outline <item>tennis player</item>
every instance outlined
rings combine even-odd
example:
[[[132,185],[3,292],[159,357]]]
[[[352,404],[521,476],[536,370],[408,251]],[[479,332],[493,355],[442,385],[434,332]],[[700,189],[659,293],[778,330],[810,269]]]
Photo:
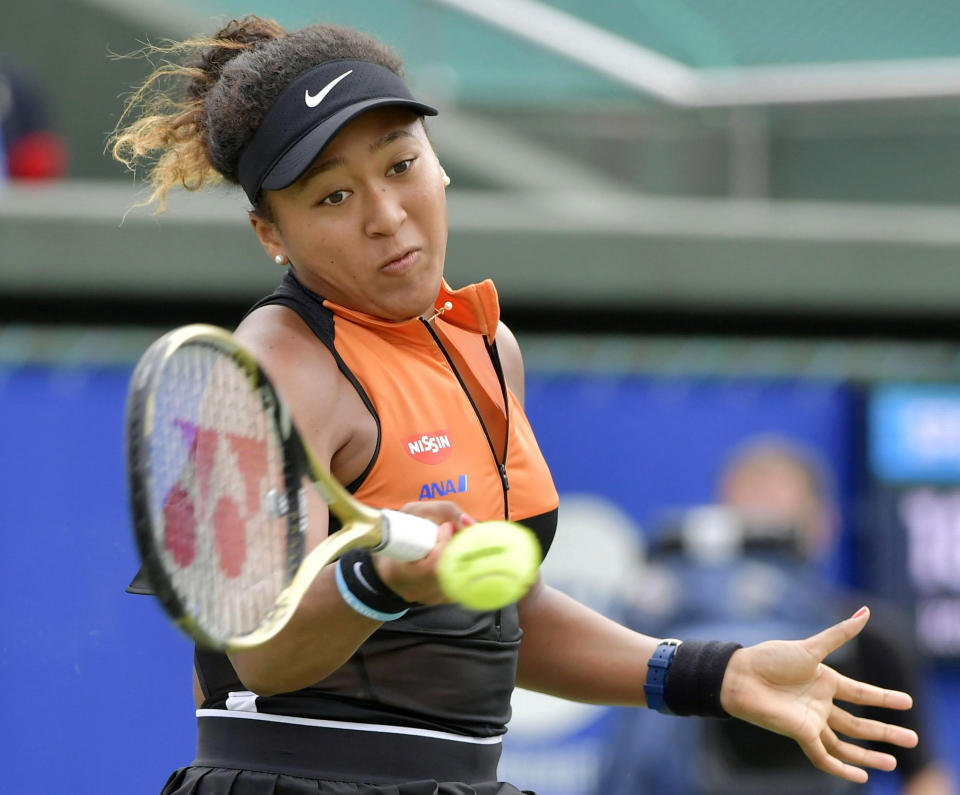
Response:
[[[745,648],[732,642],[658,639],[626,630],[540,582],[516,607],[477,615],[445,602],[435,578],[436,559],[453,532],[475,520],[510,518],[530,525],[548,551],[556,525],[558,496],[523,411],[523,368],[518,344],[500,320],[496,291],[490,281],[454,289],[443,281],[447,226],[445,176],[422,122],[437,111],[414,97],[402,80],[400,60],[379,42],[352,30],[319,25],[288,33],[275,23],[251,16],[230,22],[212,38],[186,41],[164,55],[184,55],[186,64],[161,67],[134,97],[114,138],[114,156],[131,166],[152,157],[153,199],[161,209],[171,186],[197,189],[221,179],[240,185],[251,203],[250,223],[270,260],[287,268],[278,289],[251,309],[235,333],[258,357],[286,398],[309,445],[334,475],[367,504],[422,514],[442,524],[438,543],[427,559],[409,564],[353,552],[321,574],[284,631],[260,648],[226,656],[196,649],[198,751],[192,764],[171,774],[163,794],[263,793],[508,795],[520,790],[497,780],[497,765],[514,685],[588,702],[645,706],[679,714],[742,718],[795,739],[817,767],[857,782],[867,779],[863,767],[892,768],[894,757],[844,740],[839,735],[912,747],[917,735],[897,726],[854,719],[835,700],[908,709],[911,697],[841,677],[820,660],[861,631],[869,616],[866,609],[804,641],[773,641]],[[308,528],[313,544],[329,531],[321,519]],[[327,516],[318,504],[310,516]]]

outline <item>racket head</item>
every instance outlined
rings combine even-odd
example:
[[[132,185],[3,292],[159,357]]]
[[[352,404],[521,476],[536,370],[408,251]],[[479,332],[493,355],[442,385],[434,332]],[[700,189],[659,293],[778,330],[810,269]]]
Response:
[[[139,360],[131,381],[126,412],[126,454],[133,528],[138,550],[158,599],[179,627],[199,642],[217,649],[227,649],[235,638],[253,634],[274,618],[280,598],[304,559],[306,520],[302,478],[310,472],[310,460],[286,407],[257,361],[222,328],[194,324],[174,330],[153,343]]]

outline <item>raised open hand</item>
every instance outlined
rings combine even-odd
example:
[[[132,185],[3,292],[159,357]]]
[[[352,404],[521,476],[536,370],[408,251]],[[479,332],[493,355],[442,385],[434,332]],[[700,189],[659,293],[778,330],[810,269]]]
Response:
[[[843,739],[839,735],[855,739],[885,742],[911,748],[919,742],[916,732],[895,725],[859,718],[837,705],[837,701],[896,709],[910,709],[913,699],[906,693],[884,689],[843,676],[821,662],[826,656],[856,636],[868,622],[869,610],[864,607],[847,619],[801,641],[768,641],[736,651],[729,661],[721,688],[721,704],[731,715],[794,739],[815,766],[831,774],[859,783],[868,779],[864,766],[890,771],[896,767],[896,759],[889,754],[871,750]]]

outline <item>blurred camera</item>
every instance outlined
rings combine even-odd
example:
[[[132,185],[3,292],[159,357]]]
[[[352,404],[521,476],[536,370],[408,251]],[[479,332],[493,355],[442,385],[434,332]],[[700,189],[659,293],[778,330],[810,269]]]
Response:
[[[748,552],[767,551],[799,556],[803,555],[803,532],[799,525],[775,520],[761,515],[748,515],[722,505],[702,505],[671,512],[663,517],[652,534],[648,555],[650,559],[672,555],[681,555],[707,565],[719,565],[739,557]]]

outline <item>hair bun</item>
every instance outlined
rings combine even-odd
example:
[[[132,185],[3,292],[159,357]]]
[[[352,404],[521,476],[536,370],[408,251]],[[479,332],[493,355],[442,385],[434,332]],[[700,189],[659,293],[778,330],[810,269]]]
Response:
[[[190,96],[197,98],[203,96],[218,80],[226,64],[243,52],[252,50],[264,42],[280,38],[286,35],[285,29],[276,22],[250,14],[240,19],[232,20],[213,36],[207,49],[202,52],[199,61],[196,65],[203,73],[192,80],[188,90]]]
[[[159,46],[149,45],[136,54],[148,58],[157,54],[164,59],[126,100],[120,119],[107,142],[114,158],[133,171],[140,165],[147,166],[152,193],[143,205],[155,204],[157,213],[163,211],[168,190],[173,186],[196,190],[224,179],[237,183],[237,162],[266,114],[283,90],[303,72],[327,61],[343,59],[369,61],[401,74],[401,60],[391,49],[369,35],[353,29],[324,24],[312,25],[289,33],[276,22],[253,15],[227,22],[219,32]]]

